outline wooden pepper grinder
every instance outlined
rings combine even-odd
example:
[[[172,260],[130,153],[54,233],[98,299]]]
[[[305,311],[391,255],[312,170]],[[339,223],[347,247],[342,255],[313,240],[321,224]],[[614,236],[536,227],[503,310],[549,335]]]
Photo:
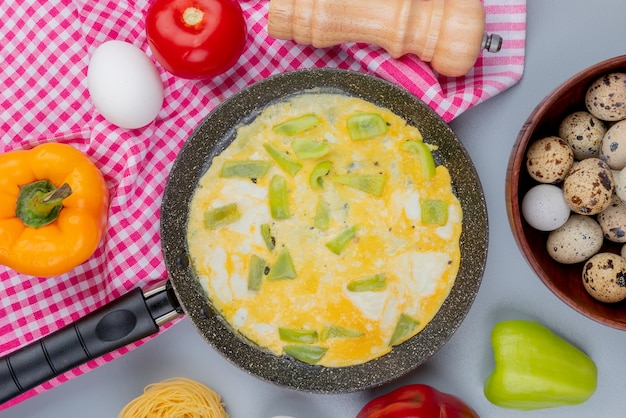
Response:
[[[327,47],[349,42],[364,42],[382,46],[394,59],[408,53],[416,54],[422,61],[429,62],[434,70],[443,75],[454,77],[465,75],[473,66],[482,48],[494,53],[500,50],[502,39],[497,35],[486,35],[485,30],[485,10],[480,0],[270,0],[268,26],[269,36],[319,47]]]

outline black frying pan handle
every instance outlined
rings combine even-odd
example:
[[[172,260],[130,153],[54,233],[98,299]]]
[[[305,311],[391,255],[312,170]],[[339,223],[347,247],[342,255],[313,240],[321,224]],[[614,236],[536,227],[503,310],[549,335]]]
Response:
[[[51,334],[0,359],[0,404],[5,402],[35,387],[44,382],[91,360],[155,333],[159,330],[159,321],[170,313],[181,314],[181,309],[168,282],[165,286],[147,296],[140,289],[136,289],[67,326]]]

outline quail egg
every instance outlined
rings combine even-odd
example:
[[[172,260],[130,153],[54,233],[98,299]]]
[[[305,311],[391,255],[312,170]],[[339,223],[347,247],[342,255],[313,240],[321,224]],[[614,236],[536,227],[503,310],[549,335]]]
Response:
[[[612,125],[605,134],[602,140],[600,152],[600,158],[608,164],[611,169],[620,170],[626,167],[626,120],[622,120]]]
[[[541,183],[555,183],[563,180],[570,170],[574,161],[574,155],[572,150],[566,142],[557,136],[550,136],[538,140],[532,143],[529,147],[526,154],[526,167],[528,172],[532,178]]]
[[[551,231],[558,228],[564,224],[569,217],[571,212],[569,207],[564,198],[562,189],[556,185],[546,184],[539,184],[530,189],[525,195],[522,201],[522,214],[527,223],[537,230],[544,231]]]
[[[614,191],[615,185],[612,171],[606,163],[598,158],[589,158],[579,162],[570,172],[566,178],[563,185],[564,195],[566,201],[573,212],[585,215],[594,215],[599,213],[606,209],[610,204]]]
[[[571,148],[573,152],[575,159],[580,160],[592,157],[598,157],[602,140],[607,130],[604,122],[594,116],[590,113],[585,111],[577,111],[566,116],[562,121],[559,127],[559,137],[566,141]]]
[[[621,200],[626,201],[626,168],[621,170],[612,170],[615,184],[615,193]]]
[[[566,223],[559,228],[549,233],[546,244],[548,254],[556,261],[563,264],[573,264],[585,261],[599,252],[603,243],[603,230],[593,217],[575,214],[569,217]]]
[[[582,274],[582,279],[584,287],[589,294],[594,298],[602,302],[611,303],[619,302],[626,299],[626,259],[619,255],[607,252],[602,252],[594,256],[585,263]]]
[[[605,238],[613,242],[622,243],[626,243],[626,204],[618,196],[614,196],[609,207],[597,215],[597,221],[601,227]]]
[[[626,73],[622,72],[615,72],[603,76],[593,82],[586,92],[585,103],[588,111],[599,119],[606,121],[616,121],[626,119]]]

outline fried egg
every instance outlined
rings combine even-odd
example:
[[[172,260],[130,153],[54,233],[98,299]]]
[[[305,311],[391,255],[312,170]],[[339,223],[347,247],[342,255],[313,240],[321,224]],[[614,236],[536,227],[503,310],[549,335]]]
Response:
[[[301,361],[328,367],[340,367],[364,363],[388,353],[392,348],[420,332],[433,318],[452,289],[459,267],[462,208],[454,193],[448,168],[440,164],[429,173],[424,158],[402,145],[408,142],[426,145],[428,154],[436,153],[436,148],[427,144],[419,130],[389,110],[358,98],[337,93],[302,93],[269,105],[250,123],[237,127],[234,141],[214,159],[198,184],[191,201],[187,230],[188,249],[195,273],[213,306],[233,328],[251,342],[277,355],[289,355]]]

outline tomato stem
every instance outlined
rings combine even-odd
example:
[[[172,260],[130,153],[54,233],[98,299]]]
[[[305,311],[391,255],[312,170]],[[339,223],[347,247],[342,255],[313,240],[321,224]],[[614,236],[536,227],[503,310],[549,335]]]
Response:
[[[190,6],[185,9],[182,16],[184,21],[185,25],[192,26],[196,26],[200,24],[203,20],[204,16],[204,12],[196,7]]]

